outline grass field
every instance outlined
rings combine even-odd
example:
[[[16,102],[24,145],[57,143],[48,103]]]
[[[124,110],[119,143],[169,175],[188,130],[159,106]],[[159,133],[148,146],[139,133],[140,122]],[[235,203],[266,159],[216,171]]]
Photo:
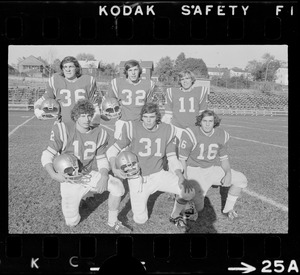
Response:
[[[288,117],[221,116],[222,120],[221,126],[229,132],[231,136],[229,147],[231,165],[233,169],[243,172],[248,180],[248,186],[236,204],[236,209],[239,215],[239,219],[232,221],[227,220],[221,213],[221,197],[219,188],[210,188],[205,201],[205,208],[196,222],[190,222],[191,229],[188,233],[288,233]],[[80,207],[81,221],[76,227],[71,229],[65,225],[61,209],[61,202],[59,184],[51,179],[43,168],[40,161],[41,154],[47,145],[53,120],[40,121],[34,117],[33,112],[13,112],[9,113],[9,162],[8,193],[8,228],[10,234],[39,234],[88,233],[92,234],[103,233],[114,233],[106,226],[107,214],[107,193],[88,198]],[[126,192],[122,199],[119,219],[133,229],[133,233],[180,233],[168,220],[173,207],[173,199],[166,193],[157,192],[150,197],[148,202],[149,220],[143,225],[138,225],[133,222],[127,183],[125,186]],[[111,129],[111,124],[105,126]]]

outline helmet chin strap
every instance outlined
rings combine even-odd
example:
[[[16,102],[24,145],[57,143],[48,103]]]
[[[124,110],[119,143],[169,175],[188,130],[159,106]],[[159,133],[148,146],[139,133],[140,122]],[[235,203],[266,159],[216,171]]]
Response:
[[[48,113],[46,113],[41,116],[45,119],[54,119],[58,117],[59,116],[54,114]]]
[[[88,174],[86,175],[84,175],[80,173],[78,175],[70,176],[65,176],[65,177],[69,183],[74,184],[78,184],[87,185],[91,180],[91,178],[92,176]]]

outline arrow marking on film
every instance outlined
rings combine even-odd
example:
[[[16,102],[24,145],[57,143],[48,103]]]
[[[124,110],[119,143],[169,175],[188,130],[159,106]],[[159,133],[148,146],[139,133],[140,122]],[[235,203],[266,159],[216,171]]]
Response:
[[[242,271],[242,273],[248,273],[252,272],[256,270],[256,268],[250,265],[243,262],[240,263],[245,267],[229,267],[228,270],[231,271]]]

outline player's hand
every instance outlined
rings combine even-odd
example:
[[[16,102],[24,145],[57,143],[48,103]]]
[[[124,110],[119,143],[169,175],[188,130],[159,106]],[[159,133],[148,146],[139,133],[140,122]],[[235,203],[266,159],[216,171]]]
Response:
[[[99,181],[97,182],[96,191],[101,194],[102,193],[107,190],[108,184],[108,179],[109,179],[108,175],[103,176],[102,174],[101,177]]]
[[[52,179],[61,183],[64,182],[68,181],[67,180],[63,175],[55,172],[55,174],[54,172],[51,176]]]
[[[226,173],[225,175],[221,180],[221,186],[227,187],[231,186],[231,173],[229,172],[230,173]]]
[[[184,189],[185,194],[186,193],[193,192],[194,190],[193,185],[187,180],[185,178],[181,184],[179,183],[180,188],[183,189]]]
[[[125,174],[122,170],[118,169],[112,169],[112,171],[115,177],[122,179],[126,179],[126,175]]]
[[[35,108],[34,111],[35,116],[39,119],[41,120],[45,120],[46,119],[42,116],[45,114],[44,111],[38,108]]]
[[[167,114],[164,114],[161,119],[161,121],[165,123],[170,124],[172,119],[172,116]]]

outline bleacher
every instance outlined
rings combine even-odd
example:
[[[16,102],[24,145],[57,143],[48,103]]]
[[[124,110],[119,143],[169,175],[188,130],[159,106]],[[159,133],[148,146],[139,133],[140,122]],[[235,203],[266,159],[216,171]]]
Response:
[[[263,94],[219,92],[217,93],[210,93],[208,104],[208,108],[214,110],[217,114],[232,115],[288,115],[288,99],[287,95],[283,95],[273,94],[269,95]],[[28,110],[33,109],[34,102],[44,94],[46,88],[34,87],[22,87],[10,88],[8,92],[9,96],[9,110]],[[160,96],[156,94],[156,100],[162,104],[159,104],[162,110],[165,102],[165,95]]]
[[[220,93],[211,93],[209,96],[208,108],[213,110],[217,113],[233,115],[288,115],[288,97],[285,95],[280,95],[274,94],[270,95],[262,94],[238,93],[233,93],[224,92]]]
[[[36,87],[38,88],[26,87],[17,87],[13,88],[9,88],[8,95],[8,102],[9,110],[29,110],[33,109],[33,105],[36,100],[45,92],[45,88]]]

